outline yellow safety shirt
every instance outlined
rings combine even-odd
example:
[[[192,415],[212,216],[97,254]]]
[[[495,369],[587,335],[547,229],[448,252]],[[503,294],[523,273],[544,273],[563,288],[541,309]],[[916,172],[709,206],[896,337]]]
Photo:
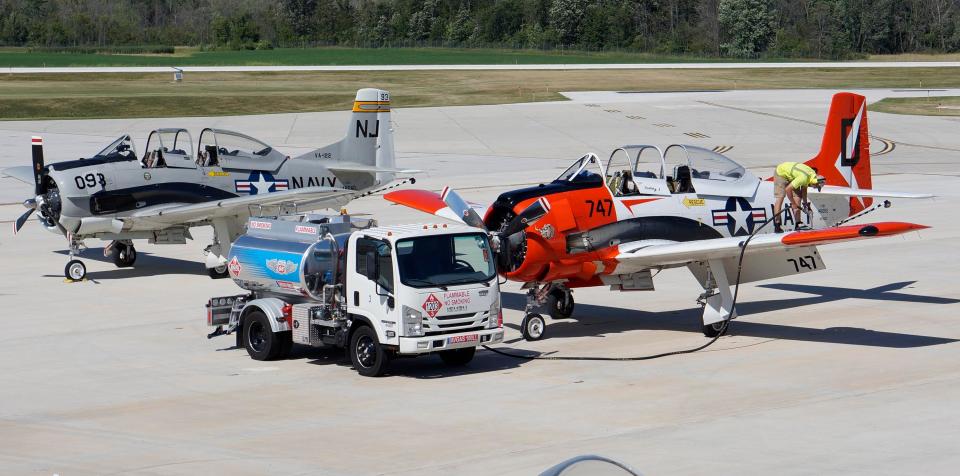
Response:
[[[776,175],[789,181],[794,190],[798,190],[804,187],[815,185],[818,183],[816,172],[810,167],[802,163],[794,162],[785,162],[777,166],[776,171]]]

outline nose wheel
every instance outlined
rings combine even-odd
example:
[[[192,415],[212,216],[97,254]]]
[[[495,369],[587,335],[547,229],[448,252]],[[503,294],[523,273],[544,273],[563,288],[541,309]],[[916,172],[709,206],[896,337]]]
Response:
[[[529,313],[531,314],[526,314],[521,323],[521,332],[524,339],[528,341],[536,341],[542,339],[544,335],[546,326],[545,320],[542,315],[535,313]]]
[[[65,267],[64,274],[67,279],[73,281],[81,281],[85,278],[86,274],[86,268],[84,264],[79,260],[74,259],[68,262]]]

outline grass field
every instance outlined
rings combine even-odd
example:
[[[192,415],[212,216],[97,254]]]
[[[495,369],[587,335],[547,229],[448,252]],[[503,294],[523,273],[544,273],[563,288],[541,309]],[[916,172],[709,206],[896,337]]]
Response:
[[[960,87],[960,68],[868,69],[812,69],[701,70],[502,71],[339,72],[335,73],[189,73],[181,83],[172,83],[170,74],[50,74],[8,75],[0,81],[0,119],[97,118],[207,116],[338,110],[348,108],[357,88],[378,87],[391,91],[395,105],[399,107],[492,104],[562,100],[559,91],[610,90],[647,91],[806,88],[881,88],[938,87]]]
[[[960,97],[929,97],[925,98],[886,98],[872,105],[871,109],[875,111],[898,114],[926,115],[935,116],[960,116]]]
[[[355,48],[330,47],[326,48],[281,48],[270,50],[238,51],[201,51],[191,48],[178,48],[174,55],[89,54],[30,51],[23,48],[0,48],[0,67],[128,66],[181,66],[266,65],[374,65],[397,64],[551,64],[598,63],[700,62],[705,61],[719,62],[724,60],[693,57],[659,56],[641,53],[615,52],[603,53],[556,51],[490,49],[427,48]]]

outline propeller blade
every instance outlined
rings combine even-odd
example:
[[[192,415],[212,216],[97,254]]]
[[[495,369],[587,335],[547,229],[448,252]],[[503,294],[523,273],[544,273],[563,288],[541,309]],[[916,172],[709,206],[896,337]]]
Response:
[[[503,235],[510,236],[524,229],[528,226],[534,223],[545,215],[550,211],[550,205],[548,200],[544,197],[540,197],[537,201],[533,203],[523,210],[506,225],[501,232]]]
[[[14,234],[17,234],[23,226],[34,211],[34,209],[29,209],[15,221],[14,226]]]
[[[486,230],[486,226],[477,212],[471,207],[467,203],[457,192],[445,186],[441,194],[441,198],[447,206],[463,220],[467,225]]]
[[[35,185],[35,194],[40,196],[43,192],[42,187],[42,173],[45,167],[43,153],[43,145],[42,138],[38,136],[33,136],[31,140],[32,146],[32,157],[33,173]]]

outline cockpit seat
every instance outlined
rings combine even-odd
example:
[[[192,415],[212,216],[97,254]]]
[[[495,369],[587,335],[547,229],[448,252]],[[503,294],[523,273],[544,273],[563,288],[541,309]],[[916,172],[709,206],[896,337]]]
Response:
[[[692,177],[690,167],[685,165],[681,165],[676,168],[675,178],[676,184],[676,189],[675,193],[693,193],[694,189],[692,181]]]

